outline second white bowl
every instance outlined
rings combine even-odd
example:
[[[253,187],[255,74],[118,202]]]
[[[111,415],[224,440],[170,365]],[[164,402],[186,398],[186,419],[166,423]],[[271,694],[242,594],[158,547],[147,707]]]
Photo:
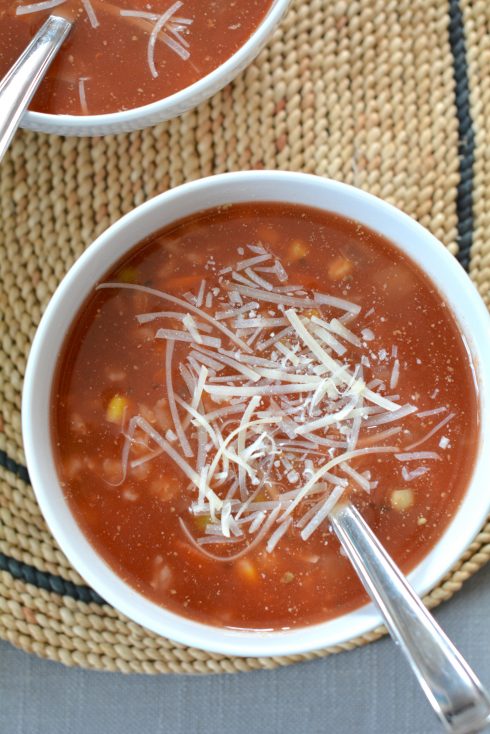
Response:
[[[290,0],[273,0],[271,8],[257,28],[243,46],[221,65],[193,84],[172,95],[147,105],[124,111],[98,115],[56,115],[31,111],[27,111],[22,120],[21,127],[40,132],[72,136],[95,136],[129,132],[151,126],[178,116],[200,104],[212,96],[230,82],[249,65],[262,49],[287,10]]]

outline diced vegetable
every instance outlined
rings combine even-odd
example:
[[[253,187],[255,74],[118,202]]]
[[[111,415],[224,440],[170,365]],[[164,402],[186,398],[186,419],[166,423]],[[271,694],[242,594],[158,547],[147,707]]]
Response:
[[[124,283],[134,283],[138,282],[139,274],[138,270],[135,267],[127,266],[120,271],[117,277],[117,280]]]
[[[208,524],[211,522],[211,518],[209,514],[204,515],[194,516],[193,523],[197,531],[204,533]]]
[[[309,247],[304,241],[300,240],[293,240],[290,244],[288,248],[288,260],[293,263],[300,260],[305,258],[309,252]]]
[[[118,424],[123,423],[125,411],[127,410],[129,403],[128,399],[124,396],[116,393],[111,399],[107,407],[106,414],[106,420],[112,423]]]
[[[70,427],[72,431],[80,435],[85,435],[87,432],[87,426],[81,415],[78,413],[73,413],[71,417],[70,423]]]
[[[306,318],[312,319],[313,317],[320,318],[322,314],[321,313],[318,308],[307,308],[302,311],[302,316]]]
[[[330,279],[335,281],[340,280],[348,275],[352,270],[353,266],[352,262],[343,256],[339,256],[330,263],[328,267],[328,274]]]
[[[236,562],[235,566],[237,571],[241,577],[245,580],[249,582],[258,582],[259,576],[256,566],[247,558],[241,558]]]
[[[394,490],[391,494],[390,501],[392,507],[396,510],[402,512],[412,507],[414,503],[414,495],[412,490],[407,488]]]
[[[172,500],[178,496],[180,487],[178,482],[174,478],[172,479],[167,476],[163,475],[151,481],[148,488],[154,496],[164,502]]]

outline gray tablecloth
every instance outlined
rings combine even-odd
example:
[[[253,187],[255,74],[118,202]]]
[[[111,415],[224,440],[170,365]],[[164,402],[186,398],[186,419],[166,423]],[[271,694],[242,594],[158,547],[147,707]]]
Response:
[[[271,732],[279,734],[373,734],[437,734],[440,729],[404,661],[391,642],[386,639],[356,651],[281,670],[215,677],[173,676],[151,677],[92,672],[65,668],[18,651],[6,643],[0,643],[0,734],[10,734],[253,734],[257,732]],[[456,597],[435,611],[437,618],[486,684],[490,687],[490,641],[488,632],[490,607],[490,564],[470,580]]]

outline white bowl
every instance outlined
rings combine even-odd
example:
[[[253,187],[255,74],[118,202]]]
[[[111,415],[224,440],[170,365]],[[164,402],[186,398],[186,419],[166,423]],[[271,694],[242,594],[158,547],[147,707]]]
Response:
[[[272,5],[265,17],[246,42],[226,61],[201,79],[176,93],[150,104],[128,110],[113,113],[94,115],[81,115],[49,114],[32,111],[27,111],[21,121],[21,127],[39,132],[51,133],[70,136],[94,136],[129,132],[151,126],[176,117],[193,108],[212,96],[230,82],[249,65],[262,49],[289,6],[290,0],[273,0]]]
[[[50,438],[50,400],[54,369],[65,335],[86,297],[93,292],[94,284],[134,245],[168,224],[200,210],[229,203],[253,201],[280,201],[320,208],[356,219],[392,241],[425,271],[450,305],[473,356],[480,390],[481,431],[476,465],[469,488],[455,516],[439,542],[410,575],[411,582],[421,596],[433,587],[458,559],[478,532],[490,510],[489,476],[490,470],[490,317],[468,276],[440,242],[409,217],[390,205],[364,192],[340,183],[305,174],[274,171],[252,171],[225,174],[188,183],[156,197],[135,209],[113,225],[92,244],[69,271],[46,309],[32,346],[26,374],[23,399],[23,433],[28,469],[40,507],[53,534],[70,561],[83,577],[103,598],[130,618],[155,632],[191,646],[225,654],[256,656],[297,654],[341,643],[371,630],[381,623],[380,616],[371,604],[327,622],[287,631],[268,632],[234,631],[202,624],[179,616],[147,600],[123,582],[96,553],[78,526],[66,502],[56,473]]]

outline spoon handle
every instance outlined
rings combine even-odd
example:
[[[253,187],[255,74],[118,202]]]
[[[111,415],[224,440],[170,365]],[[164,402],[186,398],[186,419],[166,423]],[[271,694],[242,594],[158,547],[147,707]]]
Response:
[[[490,721],[490,699],[476,676],[424,606],[405,578],[359,513],[352,505],[340,505],[331,512],[330,519],[333,528],[364,586],[382,614],[392,637],[404,653],[429,701],[448,732],[455,734],[468,734],[481,732]]]
[[[19,124],[23,114],[58,50],[71,28],[71,23],[62,17],[50,16],[46,21],[0,83],[0,161],[3,156]]]

